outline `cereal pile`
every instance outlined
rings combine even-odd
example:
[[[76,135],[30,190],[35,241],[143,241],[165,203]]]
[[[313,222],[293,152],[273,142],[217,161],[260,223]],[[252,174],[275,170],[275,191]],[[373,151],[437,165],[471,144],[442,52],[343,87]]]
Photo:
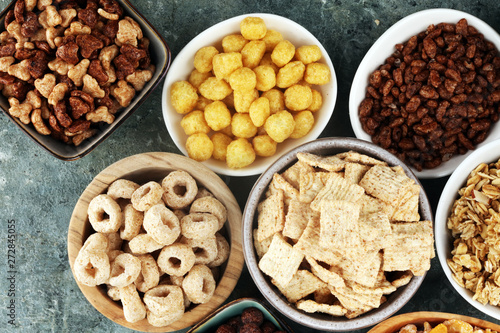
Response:
[[[141,186],[129,180],[121,179],[117,180],[110,185],[106,194],[101,194],[92,199],[88,208],[88,215],[90,223],[96,232],[89,236],[76,257],[73,268],[76,279],[81,283],[88,286],[106,285],[108,295],[115,301],[121,301],[125,319],[129,322],[136,322],[145,318],[152,325],[157,327],[166,326],[181,318],[190,304],[199,304],[208,302],[214,293],[219,273],[218,269],[229,257],[230,245],[220,231],[223,227],[227,217],[226,207],[204,188],[198,189],[196,182],[187,172],[178,170],[170,173],[159,183],[151,181]]]
[[[17,0],[14,9],[7,13],[5,20],[5,31],[0,34],[0,89],[9,102],[9,113],[23,124],[32,124],[38,133],[51,136],[66,143],[78,146],[82,141],[95,135],[99,124],[112,124],[118,110],[129,105],[134,97],[152,77],[154,70],[148,51],[149,40],[145,38],[138,23],[126,16],[116,0],[86,1],[83,8],[73,1],[63,2],[57,1]]]
[[[360,120],[364,131],[372,136],[372,141],[396,155],[401,159],[418,170],[435,168],[455,155],[465,153],[484,141],[492,124],[499,120],[500,96],[500,60],[499,53],[494,44],[484,39],[483,35],[467,23],[466,19],[461,19],[457,24],[443,23],[431,25],[424,31],[412,37],[405,43],[396,45],[396,51],[376,70],[370,76],[366,96],[359,107]]]
[[[284,333],[284,331],[277,329],[275,325],[271,322],[265,319],[263,313],[257,308],[253,307],[249,307],[242,311],[241,315],[230,318],[227,322],[219,326],[215,332],[216,333],[238,333],[236,332],[245,333]]]
[[[222,51],[214,46],[203,47],[196,52],[194,59],[194,69],[187,80],[175,82],[170,89],[170,101],[176,112],[185,115],[180,123],[187,136],[186,147],[189,157],[198,161],[203,161],[212,158],[223,161],[231,168],[242,168],[254,162],[257,155],[265,157],[275,155],[277,144],[289,138],[294,139],[304,137],[316,123],[313,113],[319,110],[322,104],[322,94],[313,86],[330,83],[331,73],[329,67],[325,64],[318,62],[322,57],[320,48],[315,45],[301,46],[297,48],[277,31],[267,29],[263,19],[256,17],[247,17],[240,23],[241,33],[226,36],[222,41]]]
[[[500,305],[500,237],[498,231],[500,224],[500,160],[495,163],[487,164],[483,163],[477,166],[470,174],[464,187],[460,189],[458,193],[460,197],[454,203],[447,221],[447,227],[451,230],[455,240],[453,244],[452,258],[447,260],[448,265],[453,273],[452,277],[461,287],[466,288],[474,293],[473,298],[483,304]]]
[[[397,333],[445,333],[449,332],[478,333],[499,333],[495,331],[490,329],[486,329],[474,326],[474,327],[470,324],[461,320],[455,319],[450,319],[438,324],[434,327],[428,322],[424,322],[422,329],[423,330],[419,330],[415,324],[408,324],[401,328]]]
[[[258,227],[253,230],[254,247],[259,258],[258,265],[261,271],[270,277],[272,282],[287,299],[299,309],[308,312],[319,312],[353,318],[381,305],[389,294],[410,281],[413,276],[423,275],[430,267],[430,259],[434,257],[432,221],[420,221],[419,208],[420,186],[407,176],[401,166],[391,167],[384,162],[356,152],[350,151],[331,156],[319,156],[308,153],[297,153],[298,162],[280,174],[274,174],[265,198],[258,206]]]

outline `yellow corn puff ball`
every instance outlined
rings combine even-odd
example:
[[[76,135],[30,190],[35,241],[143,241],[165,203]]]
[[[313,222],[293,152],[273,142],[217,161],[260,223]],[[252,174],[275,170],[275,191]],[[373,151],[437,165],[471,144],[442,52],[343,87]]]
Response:
[[[247,139],[243,138],[238,138],[230,143],[227,147],[226,158],[226,163],[229,167],[234,169],[246,167],[247,166],[254,162],[256,156],[252,145]]]
[[[295,127],[293,131],[290,136],[290,138],[295,139],[300,138],[306,135],[312,128],[315,122],[314,117],[311,111],[305,110],[306,111],[301,111],[297,113],[293,116],[295,123]]]
[[[254,137],[252,141],[253,146],[255,152],[257,156],[267,157],[272,156],[276,153],[277,143],[267,135],[265,134],[263,135],[259,135]]]
[[[210,133],[210,128],[207,123],[204,116],[203,112],[199,110],[195,110],[187,114],[182,118],[181,122],[181,126],[184,130],[187,135],[191,135],[197,133]]]
[[[208,99],[213,100],[221,100],[231,94],[232,90],[229,84],[225,80],[219,79],[215,77],[208,77],[199,87],[199,91],[201,95]]]
[[[292,61],[287,64],[279,70],[276,79],[276,86],[280,88],[287,88],[299,82],[304,76],[306,66],[302,62],[298,61]]]
[[[258,17],[245,17],[240,23],[240,30],[243,37],[248,40],[255,40],[262,39],[266,34],[267,28],[263,19]]]
[[[194,58],[194,67],[201,73],[206,73],[211,71],[213,67],[212,63],[213,57],[217,54],[219,54],[219,52],[215,47],[211,46],[205,46],[207,47],[203,47],[196,52]]]
[[[289,137],[294,130],[295,122],[293,117],[287,110],[282,110],[268,117],[264,125],[264,127],[268,135],[276,142],[280,143]]]
[[[259,62],[259,66],[264,65],[266,65],[271,66],[275,73],[278,73],[279,69],[279,67],[272,61],[270,52],[266,52],[262,58],[260,64]]]
[[[215,76],[219,79],[228,79],[230,74],[237,69],[243,66],[241,53],[237,52],[231,52],[227,53],[219,53],[213,57],[213,72]]]
[[[295,84],[285,90],[284,95],[286,108],[293,111],[301,111],[307,109],[311,105],[312,101],[312,92],[311,87],[298,84]]]
[[[331,73],[329,68],[326,64],[320,63],[311,63],[306,66],[304,77],[305,81],[311,84],[321,85],[330,82]]]
[[[212,76],[212,73],[210,72],[202,73],[195,69],[190,73],[188,80],[191,85],[197,89],[199,88],[199,87],[207,78]]]
[[[241,51],[243,66],[254,69],[257,65],[258,66],[266,50],[266,44],[262,41],[251,41],[247,43]]]
[[[170,97],[171,103],[176,112],[181,114],[185,114],[193,110],[196,104],[198,99],[198,95],[195,88],[187,81],[179,81],[172,84],[170,91]]]
[[[271,58],[274,63],[279,67],[282,67],[291,61],[295,54],[295,47],[291,42],[287,40],[283,40],[278,43],[273,50],[271,54]]]
[[[227,148],[229,144],[233,141],[232,138],[222,133],[219,132],[214,134],[211,138],[213,145],[213,152],[212,157],[217,160],[225,161],[226,159]]]
[[[235,136],[241,138],[250,138],[256,135],[257,131],[257,127],[253,123],[248,113],[237,113],[233,115],[231,123],[232,133]]]
[[[269,100],[265,97],[260,97],[251,103],[249,110],[249,115],[253,123],[257,128],[263,126],[266,120],[270,115],[270,107]]]
[[[272,30],[267,30],[267,31],[266,35],[262,38],[262,41],[264,41],[266,45],[266,52],[272,52],[276,45],[280,42],[284,40],[284,39],[281,33],[275,30],[270,29]]]
[[[312,102],[308,109],[309,111],[314,112],[318,111],[321,107],[323,102],[323,99],[321,93],[317,90],[315,89],[311,89],[312,93]]]
[[[221,101],[215,101],[206,106],[204,113],[204,117],[208,126],[214,131],[218,131],[230,125],[231,123],[231,114],[229,110],[225,104]]]
[[[243,48],[248,42],[248,40],[244,38],[241,34],[232,34],[224,37],[222,41],[222,46],[223,50],[225,53],[236,52],[240,52]]]
[[[253,69],[256,76],[256,84],[255,88],[260,91],[267,91],[273,88],[276,84],[276,75],[274,70],[271,66],[267,65],[259,65]]]
[[[283,92],[280,90],[273,88],[263,93],[261,97],[266,97],[269,101],[271,114],[274,114],[280,111],[285,109],[284,96]]]
[[[198,110],[204,110],[207,105],[213,102],[213,101],[208,99],[201,95],[200,95],[197,102],[195,109]]]
[[[321,59],[322,55],[319,46],[315,45],[309,45],[305,46],[302,46],[296,49],[295,58],[300,61],[304,63],[306,65],[317,61]]]
[[[212,156],[213,148],[213,144],[211,140],[206,133],[195,133],[188,137],[186,144],[186,148],[189,157],[197,161],[203,161],[208,160]]]
[[[245,67],[241,67],[234,71],[229,77],[229,81],[230,85],[233,90],[253,90],[256,86],[257,81],[255,72],[249,68]]]
[[[249,111],[250,106],[253,101],[259,97],[259,92],[255,89],[251,89],[253,90],[236,90],[233,92],[234,100],[234,107],[237,112],[242,113],[248,113]]]

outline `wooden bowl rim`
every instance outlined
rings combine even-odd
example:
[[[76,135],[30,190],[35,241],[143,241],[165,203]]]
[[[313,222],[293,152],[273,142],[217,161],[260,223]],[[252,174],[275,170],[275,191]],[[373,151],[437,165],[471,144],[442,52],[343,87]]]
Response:
[[[226,223],[231,248],[231,252],[226,264],[226,269],[216,288],[214,295],[208,303],[198,305],[184,314],[182,318],[168,326],[162,327],[155,327],[149,324],[146,319],[133,323],[127,322],[124,317],[121,304],[110,299],[100,286],[94,287],[89,287],[75,281],[85,297],[99,312],[112,321],[128,328],[145,332],[168,332],[180,330],[193,325],[202,319],[221,305],[233,291],[242,271],[244,264],[242,245],[241,225],[242,213],[238,203],[231,191],[218,175],[203,165],[187,157],[172,153],[160,152],[151,152],[134,155],[118,161],[107,167],[94,177],[78,199],[72,214],[68,230],[68,258],[74,278],[73,264],[79,251],[83,244],[83,238],[89,226],[87,216],[87,210],[90,200],[98,194],[102,193],[115,179],[124,178],[145,169],[183,170],[189,172],[196,180],[210,191],[226,206],[228,213],[228,219]]]

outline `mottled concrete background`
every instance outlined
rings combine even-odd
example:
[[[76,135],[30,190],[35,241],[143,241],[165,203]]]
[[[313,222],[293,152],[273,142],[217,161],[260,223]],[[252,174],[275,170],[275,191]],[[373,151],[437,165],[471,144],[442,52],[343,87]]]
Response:
[[[161,112],[161,84],[143,105],[116,131],[88,156],[73,162],[62,162],[43,151],[17,128],[5,114],[0,113],[0,332],[124,332],[129,331],[101,316],[82,295],[73,279],[67,257],[67,228],[74,205],[83,190],[96,174],[108,165],[129,155],[150,151],[179,152],[166,131]],[[318,38],[329,53],[335,67],[339,83],[336,109],[328,127],[322,136],[354,136],[348,117],[348,97],[351,83],[357,67],[365,53],[378,37],[393,24],[405,16],[420,10],[437,7],[454,8],[475,15],[500,32],[500,7],[497,0],[481,1],[460,0],[452,1],[397,1],[393,0],[359,1],[280,0],[276,1],[162,0],[134,0],[134,4],[156,27],[167,41],[174,57],[197,34],[212,25],[233,16],[247,13],[264,12],[285,16],[301,24]],[[432,268],[419,291],[400,313],[422,310],[454,312],[494,321],[494,319],[480,313],[469,305],[452,289],[435,258],[432,262]],[[15,326],[8,324],[9,283],[7,249],[8,221],[14,221],[16,236],[16,261],[15,292],[16,310]],[[248,193],[257,177],[231,178],[224,178],[233,191],[238,186],[237,198],[243,209]],[[231,299],[254,294],[256,290],[247,271],[243,275]],[[446,178],[423,182],[435,209]],[[300,327],[291,323],[297,332],[314,332],[314,330]],[[0,0],[0,8],[7,6],[8,1]]]

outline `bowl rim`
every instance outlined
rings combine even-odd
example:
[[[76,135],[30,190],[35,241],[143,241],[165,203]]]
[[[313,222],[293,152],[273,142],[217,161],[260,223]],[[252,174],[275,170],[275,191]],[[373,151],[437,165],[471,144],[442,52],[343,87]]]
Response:
[[[193,160],[178,154],[162,152],[151,152],[133,155],[120,160],[107,167],[97,174],[82,193],[77,202],[72,213],[68,229],[67,242],[68,259],[74,280],[89,303],[104,316],[116,323],[128,328],[148,332],[165,332],[183,329],[194,324],[221,305],[233,291],[241,274],[244,264],[241,236],[241,210],[238,203],[229,188],[220,177],[208,168]],[[101,286],[89,287],[78,282],[75,277],[73,268],[76,257],[83,244],[83,239],[92,229],[88,221],[87,210],[90,200],[98,194],[103,193],[114,180],[121,178],[136,178],[140,171],[147,171],[158,167],[160,163],[160,169],[171,170],[183,170],[189,172],[199,183],[210,178],[210,182],[203,184],[210,191],[226,206],[228,213],[228,220],[226,224],[228,231],[228,240],[231,246],[231,250],[224,273],[219,280],[214,295],[208,303],[198,305],[184,314],[183,318],[167,326],[161,327],[155,327],[149,324],[146,319],[133,323],[129,323],[124,319],[121,304],[110,299],[103,290]],[[115,314],[119,308],[120,315]],[[198,171],[194,174],[193,169]]]
[[[264,172],[255,183],[248,197],[247,203],[243,212],[243,226],[242,230],[243,248],[246,265],[255,284],[270,304],[288,318],[302,325],[316,329],[337,332],[350,331],[367,327],[379,322],[394,314],[408,302],[418,290],[426,275],[414,276],[407,285],[399,288],[388,297],[388,301],[382,304],[379,308],[353,319],[323,315],[324,319],[314,318],[290,305],[286,299],[268,282],[268,278],[262,273],[258,267],[253,241],[252,230],[254,226],[256,213],[256,206],[264,193],[274,173],[279,172],[297,161],[296,154],[300,152],[334,150],[343,151],[353,150],[385,160],[391,165],[400,165],[408,176],[412,179],[421,187],[419,204],[421,219],[433,221],[432,209],[423,187],[417,177],[413,174],[412,170],[395,156],[384,149],[370,142],[355,138],[345,137],[329,137],[315,140],[299,146],[285,153]],[[390,298],[399,297],[400,302],[390,303]],[[370,322],[365,322],[368,315],[375,319]],[[252,205],[252,200],[256,200],[257,204]]]
[[[394,52],[394,46],[398,43],[406,41],[412,36],[424,30],[431,24],[436,24],[443,22],[457,21],[462,18],[467,19],[468,23],[477,28],[480,33],[489,35],[486,39],[490,41],[500,50],[500,34],[485,22],[477,17],[465,12],[454,9],[446,8],[434,8],[419,11],[411,14],[400,19],[385,31],[373,44],[367,52],[360,63],[351,84],[349,99],[349,114],[351,125],[356,137],[367,141],[371,141],[371,136],[362,129],[358,114],[358,107],[362,100],[366,90],[369,75],[389,57]],[[473,152],[469,150],[466,154],[453,156],[450,160],[433,169],[426,169],[419,171],[410,166],[415,175],[420,178],[437,178],[450,175],[460,162]],[[500,123],[496,122],[490,129],[489,133],[485,141],[476,145],[476,149],[500,137]],[[359,87],[363,87],[362,91]]]
[[[119,117],[113,123],[106,126],[101,137],[93,140],[89,142],[87,147],[79,152],[77,147],[70,146],[74,152],[63,153],[59,153],[53,148],[51,144],[42,142],[42,138],[38,133],[27,131],[30,124],[26,125],[21,122],[0,105],[2,112],[23,132],[35,143],[53,156],[64,161],[73,161],[82,158],[91,152],[100,144],[104,141],[136,111],[141,106],[160,83],[165,76],[171,64],[171,52],[169,47],[162,35],[156,29],[137,9],[129,0],[117,0],[123,7],[131,13],[134,19],[140,21],[141,28],[150,30],[152,35],[156,37],[161,47],[161,51],[165,56],[165,61],[156,65],[155,72],[160,68],[155,81],[153,81],[150,87],[137,101],[133,101],[134,105],[128,111],[125,107],[119,112],[120,116],[124,112],[123,116]],[[8,11],[13,9],[17,0],[13,0],[0,14],[0,22],[2,25]],[[58,143],[55,139],[51,138],[50,142]],[[153,77],[157,74],[153,73]]]
[[[193,58],[196,50],[205,45],[213,45],[219,43],[225,35],[235,32],[231,30],[221,34],[216,32],[222,27],[229,25],[235,25],[246,17],[253,16],[262,17],[268,29],[280,29],[271,27],[277,23],[269,23],[269,20],[278,20],[293,27],[295,31],[307,36],[307,39],[320,48],[322,55],[320,62],[324,62],[329,66],[331,73],[330,87],[327,92],[322,92],[324,104],[329,106],[315,112],[315,123],[313,129],[304,137],[297,139],[289,139],[290,142],[304,143],[319,137],[328,124],[333,114],[336,104],[338,89],[338,82],[334,67],[329,54],[320,41],[308,30],[297,22],[282,16],[274,14],[257,12],[244,14],[232,17],[219,22],[199,33],[185,45],[175,58],[165,79],[162,92],[162,111],[165,125],[173,141],[182,154],[188,156],[184,141],[187,137],[180,127],[180,122],[175,119],[184,116],[178,114],[170,107],[169,94],[171,84],[180,79],[175,73],[176,68]],[[246,167],[238,169],[231,169],[223,162],[211,159],[201,162],[217,173],[236,177],[251,176],[259,174],[266,170],[268,166],[279,158],[280,145],[274,156],[257,158],[267,161],[258,166],[254,163]],[[308,42],[304,42],[300,45],[312,45]],[[207,42],[207,35],[212,36]],[[189,72],[184,79],[188,80]],[[287,151],[282,148],[282,152]]]
[[[500,321],[500,307],[489,304],[484,305],[477,301],[472,299],[473,293],[469,290],[460,286],[452,277],[452,272],[445,260],[451,258],[451,246],[453,238],[450,231],[447,227],[447,220],[453,204],[458,197],[458,190],[463,187],[469,175],[479,164],[484,163],[496,162],[500,157],[500,138],[477,149],[465,159],[460,164],[451,175],[444,187],[437,205],[435,224],[435,239],[437,255],[441,266],[448,280],[456,291],[471,305],[480,311]],[[488,157],[483,157],[488,151]]]

